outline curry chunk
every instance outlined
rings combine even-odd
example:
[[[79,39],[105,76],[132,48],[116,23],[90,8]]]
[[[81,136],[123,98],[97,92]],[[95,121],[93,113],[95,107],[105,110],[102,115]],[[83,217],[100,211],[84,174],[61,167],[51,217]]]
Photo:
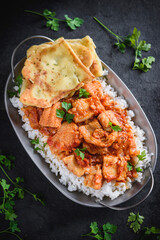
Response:
[[[85,171],[85,168],[84,168],[79,165],[78,164],[75,159],[75,156],[74,155],[70,155],[62,159],[64,163],[67,167],[69,171],[70,171],[77,176],[80,177],[83,175],[84,175]]]
[[[50,137],[49,137],[47,142],[50,147],[51,151],[54,153],[60,153],[63,151],[71,151],[73,147],[74,148],[77,147],[80,143],[81,142],[78,127],[75,123],[71,122],[73,123],[64,122],[58,130],[56,134],[54,136]]]
[[[60,109],[61,108],[61,104],[62,103],[58,102],[51,107],[44,109],[44,110],[40,118],[39,124],[43,126],[49,127],[60,128],[62,120],[62,118],[58,118],[56,115],[56,109]]]
[[[103,140],[99,138],[96,138],[94,135],[95,130],[96,132],[99,131],[103,131],[104,134],[106,134],[106,132],[102,130],[100,125],[96,119],[95,119],[87,125],[83,125],[79,127],[79,130],[81,134],[86,142],[100,147],[105,147],[105,142],[101,141]]]
[[[91,108],[90,110],[90,103],[89,99],[79,99],[73,103],[72,104],[73,108],[68,111],[69,113],[74,114],[74,118],[73,120],[77,123],[79,123],[89,119],[93,117],[94,116],[94,112]]]
[[[100,114],[99,113],[98,120],[99,120],[101,124],[104,129],[104,130],[108,130],[110,128],[109,123],[110,122],[112,122],[113,125],[120,125],[120,124],[117,119],[113,111],[111,110],[107,110],[109,111],[105,111]]]
[[[103,111],[104,111],[104,107],[103,106],[97,97],[93,97],[85,99],[84,98],[76,100],[76,101],[72,103],[72,110],[71,108],[68,112],[72,114],[74,114],[74,119],[73,119],[75,123],[79,123],[87,120],[91,118],[95,115],[97,115]]]
[[[110,155],[107,156],[107,155],[103,157],[103,165],[102,170],[104,178],[109,182],[112,180],[116,179],[118,175],[118,168],[117,164],[118,160],[118,157]]]
[[[97,190],[101,188],[102,186],[102,182],[103,178],[102,175],[102,171],[100,165],[95,165],[97,166],[92,166],[88,175],[87,173],[84,177],[84,184],[85,186],[93,188]]]
[[[90,93],[90,96],[96,96],[100,99],[104,98],[103,97],[103,92],[101,83],[97,80],[92,80],[94,81],[91,81],[84,85],[83,88],[87,90],[86,91]]]

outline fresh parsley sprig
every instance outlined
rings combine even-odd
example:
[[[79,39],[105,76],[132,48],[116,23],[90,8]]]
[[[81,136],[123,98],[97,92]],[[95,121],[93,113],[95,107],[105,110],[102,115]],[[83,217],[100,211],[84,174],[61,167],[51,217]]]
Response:
[[[0,234],[5,233],[11,234],[15,236],[20,240],[22,240],[22,238],[17,234],[22,231],[20,229],[18,226],[17,219],[17,215],[15,212],[14,208],[15,204],[15,200],[16,198],[23,199],[24,197],[25,192],[32,196],[35,200],[41,202],[44,206],[44,202],[38,195],[31,192],[25,188],[20,185],[20,184],[24,182],[24,179],[22,177],[18,177],[17,176],[15,180],[12,180],[8,174],[5,169],[6,167],[9,171],[14,165],[13,160],[14,162],[15,157],[12,155],[7,156],[5,155],[0,155],[0,168],[6,178],[0,178],[0,186],[2,189],[3,195],[0,199],[0,214],[4,215],[5,219],[5,220],[9,221],[9,226],[8,228],[1,231],[0,230]],[[7,183],[6,179],[10,181]]]
[[[142,222],[143,224],[144,217],[139,214],[139,212],[136,214],[132,212],[129,214],[128,221],[128,223],[132,223],[130,224],[130,228],[136,233],[138,233],[141,227]]]
[[[78,157],[79,155],[83,161],[85,157],[85,155],[84,150],[85,152],[86,148],[75,148],[77,149],[74,151]]]
[[[69,123],[71,123],[74,117],[74,114],[72,114],[68,113],[68,110],[72,108],[72,104],[71,103],[63,102],[62,101],[61,106],[63,109],[64,110],[60,109],[56,109],[56,116],[59,118],[63,118],[63,120],[65,120]]]
[[[146,159],[146,153],[144,149],[139,156],[138,154],[137,156],[140,162],[141,161],[142,161]]]
[[[92,237],[99,240],[111,240],[113,234],[116,233],[117,229],[117,226],[113,224],[111,224],[108,222],[102,226],[102,230],[100,229],[99,228],[97,222],[91,222],[90,227],[91,230],[90,233],[83,235],[82,236],[86,237],[84,236]]]
[[[141,240],[146,238],[146,236],[148,240],[149,238],[147,237],[151,236],[150,237],[154,235],[154,236],[158,237],[155,239],[160,239],[160,228],[154,227],[156,226],[146,227],[142,227],[143,222],[144,220],[144,216],[140,215],[138,211],[138,213],[135,213],[131,212],[128,217],[127,222],[127,223],[131,223],[130,226],[130,227],[134,232],[134,233],[138,234],[141,233]]]
[[[15,79],[15,82],[17,87],[17,91],[15,90],[16,91],[12,91],[8,90],[7,93],[9,97],[17,96],[15,97],[19,96],[20,92],[21,92],[22,82],[23,82],[22,75],[19,74]]]
[[[39,140],[39,138],[36,138],[32,140],[29,142],[33,145],[38,145],[40,146],[35,146],[34,149],[36,151],[40,150],[44,152],[44,149],[47,144],[47,142],[42,144],[44,145],[41,146]]]
[[[112,122],[109,122],[109,125],[113,130],[119,132],[117,131],[122,131],[122,129],[119,125],[113,126]]]
[[[85,90],[87,89],[81,88],[79,90],[79,94],[78,98],[85,97],[83,98],[88,98],[90,94],[90,93]]]
[[[66,22],[68,27],[73,30],[77,30],[75,29],[79,27],[83,24],[84,20],[80,18],[76,17],[73,19],[72,19],[66,14],[64,15],[65,19],[60,19],[55,17],[56,15],[56,13],[51,11],[47,9],[46,9],[41,13],[35,11],[27,10],[24,11],[26,12],[38,15],[46,19],[46,27],[47,27],[54,31],[58,31],[60,26],[59,22]]]
[[[142,59],[142,51],[148,52],[151,48],[151,44],[150,43],[146,43],[146,41],[144,40],[139,41],[140,35],[141,37],[141,32],[137,30],[138,29],[134,27],[133,31],[131,35],[123,36],[123,37],[118,35],[113,32],[95,17],[94,18],[95,22],[96,21],[109,32],[115,37],[117,41],[114,45],[116,46],[121,53],[125,53],[126,49],[126,47],[134,48],[135,58],[132,70],[140,70],[144,72],[148,72],[152,67],[152,63],[155,62],[155,58],[153,56],[149,56],[140,60],[141,57]]]

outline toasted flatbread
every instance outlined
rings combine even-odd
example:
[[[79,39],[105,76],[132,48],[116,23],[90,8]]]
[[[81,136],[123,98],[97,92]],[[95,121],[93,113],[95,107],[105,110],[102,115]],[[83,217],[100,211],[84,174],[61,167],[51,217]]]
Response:
[[[100,60],[95,50],[96,47],[92,39],[88,36],[85,37],[81,39],[78,39],[66,40],[70,45],[82,62],[85,66],[89,68],[89,69],[95,77],[99,77],[102,76],[102,65]]]
[[[43,44],[40,47],[34,46],[27,52],[27,60],[25,61],[25,65],[22,71],[23,78],[25,79],[20,96],[20,100],[23,104],[33,106],[39,107],[46,108],[51,106],[59,100],[67,96],[72,92],[77,90],[85,83],[94,79],[94,75],[90,71],[81,61],[67,42],[62,38],[60,38],[53,43],[49,43]],[[31,84],[25,84],[28,80]]]

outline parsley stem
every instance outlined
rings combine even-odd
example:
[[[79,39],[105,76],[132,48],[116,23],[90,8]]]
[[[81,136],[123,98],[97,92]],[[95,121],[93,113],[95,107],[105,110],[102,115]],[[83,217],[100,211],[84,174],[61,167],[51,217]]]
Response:
[[[66,20],[61,19],[47,16],[45,16],[42,14],[38,12],[29,10],[25,10],[25,12],[26,12],[38,15],[47,19],[48,20],[52,19],[53,21],[53,19],[58,21],[62,21],[66,22]]]
[[[114,33],[102,23],[95,17],[94,18],[95,22],[96,21],[108,31],[113,35],[119,40],[122,42],[123,42],[123,39],[122,39],[117,35]]]
[[[19,235],[13,232],[7,230],[11,229],[9,227],[8,229],[1,231],[0,234],[3,233],[7,233],[11,234],[15,236],[20,240],[23,240]]]
[[[28,190],[22,187],[18,184],[13,181],[8,175],[2,166],[0,164],[0,167],[3,172],[8,179],[14,186],[19,188],[23,190],[34,197],[34,194],[32,193]]]
[[[38,12],[29,10],[23,10],[26,12],[38,15],[44,17],[44,15]]]

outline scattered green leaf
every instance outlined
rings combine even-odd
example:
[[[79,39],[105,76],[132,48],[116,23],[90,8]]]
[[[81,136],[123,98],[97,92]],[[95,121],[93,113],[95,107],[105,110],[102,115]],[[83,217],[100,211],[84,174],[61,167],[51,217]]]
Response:
[[[109,122],[110,127],[115,131],[122,131],[122,129],[119,125],[113,126],[112,122]]]
[[[99,228],[97,222],[91,222],[90,226],[91,232],[87,234],[81,236],[85,236],[92,237],[99,240],[111,240],[112,236],[112,234],[116,233],[117,229],[117,226],[113,224],[111,224],[108,222],[102,226],[102,232]]]
[[[72,20],[69,16],[68,18],[68,15],[64,15],[64,16],[66,20],[67,25],[73,30],[76,30],[76,28],[81,26],[84,22],[84,20],[77,17],[73,19]]]
[[[137,172],[143,172],[143,168],[142,170],[139,166],[138,168],[135,168]]]
[[[60,118],[64,118],[62,119],[66,121],[69,123],[71,123],[74,117],[74,114],[72,114],[68,113],[68,110],[72,108],[72,104],[71,103],[63,102],[62,101],[61,106],[64,110],[60,109],[56,109],[56,116]]]
[[[20,185],[19,184],[24,182],[24,179],[21,177],[16,177],[15,181],[13,181],[5,170],[4,167],[8,168],[9,171],[13,165],[13,163],[12,163],[15,159],[16,158],[12,155],[4,156],[6,155],[0,155],[0,168],[6,178],[2,178],[2,180],[0,177],[0,186],[2,189],[3,195],[4,196],[0,198],[0,214],[4,216],[5,220],[9,221],[9,226],[7,229],[0,231],[0,234],[4,233],[8,233],[13,235],[17,237],[19,240],[23,240],[22,239],[17,233],[21,231],[19,227],[18,228],[17,218],[17,214],[16,214],[14,209],[15,203],[15,199],[17,198],[22,199],[24,198],[24,194],[25,192],[32,196],[35,200],[40,202],[44,205],[44,201],[35,194],[26,189]],[[33,144],[37,144],[38,140],[36,138],[33,142]],[[10,185],[9,183],[7,183],[6,179],[10,181]]]
[[[69,123],[71,123],[74,117],[74,114],[66,113],[65,116],[64,120],[65,120]]]
[[[83,98],[88,98],[90,94],[90,93],[85,90],[87,89],[81,88],[79,90],[79,94],[78,98],[85,97]]]
[[[94,18],[95,22],[96,21],[109,32],[115,37],[117,41],[114,45],[115,46],[118,48],[121,53],[125,53],[126,47],[129,47],[134,49],[135,55],[135,59],[132,70],[140,70],[144,72],[148,72],[152,67],[152,63],[155,62],[155,58],[151,56],[144,58],[141,60],[138,58],[142,58],[142,51],[148,52],[151,48],[151,44],[150,43],[146,43],[146,41],[144,40],[139,41],[140,35],[141,37],[141,33],[135,26],[132,33],[133,34],[122,37],[120,36],[119,36],[106,27],[106,26],[95,17]]]
[[[85,152],[86,148],[76,148],[75,152],[77,156],[80,156],[82,160],[84,160],[85,156],[84,150]]]
[[[132,171],[133,170],[133,166],[132,166],[131,162],[127,162],[127,165],[128,171]]]
[[[77,18],[72,19],[66,14],[64,15],[65,19],[60,19],[55,17],[56,15],[56,13],[51,11],[47,9],[46,9],[42,12],[44,13],[40,13],[35,11],[25,10],[25,12],[26,12],[38,15],[46,19],[46,27],[47,27],[54,31],[58,31],[60,26],[59,22],[66,22],[69,28],[73,30],[77,30],[75,29],[79,27],[84,23],[84,20],[80,18],[76,17]]]
[[[131,222],[130,226],[131,230],[132,228],[135,233],[136,233],[140,230],[141,226],[142,222],[143,224],[144,217],[140,215],[138,214],[140,213],[134,214],[136,213],[131,212],[128,218],[128,223]]]
[[[141,161],[142,161],[146,159],[146,154],[145,150],[143,151],[142,151],[140,155],[137,156],[140,162]]]
[[[62,108],[64,108],[67,112],[71,107],[72,109],[72,104],[71,103],[63,102],[61,104]]]
[[[65,114],[65,112],[64,111],[60,109],[56,109],[56,116],[59,118],[63,118]]]

